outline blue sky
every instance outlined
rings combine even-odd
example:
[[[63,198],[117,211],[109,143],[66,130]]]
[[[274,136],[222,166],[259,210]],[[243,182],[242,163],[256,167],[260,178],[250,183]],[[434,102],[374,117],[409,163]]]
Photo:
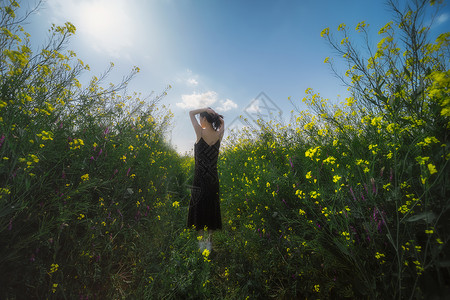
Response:
[[[42,45],[47,39],[48,30],[52,23],[60,25],[69,20],[77,27],[77,33],[71,40],[67,48],[75,51],[80,59],[91,66],[90,76],[99,75],[114,61],[115,68],[108,81],[117,83],[137,65],[141,71],[130,84],[129,89],[146,95],[152,92],[161,93],[167,85],[173,86],[162,101],[175,114],[168,138],[179,153],[191,152],[196,138],[188,116],[189,110],[209,105],[224,115],[226,124],[237,123],[234,118],[245,114],[244,109],[251,104],[262,103],[254,100],[262,91],[282,111],[284,120],[288,121],[293,107],[288,97],[301,107],[301,101],[307,88],[312,88],[324,97],[337,102],[347,97],[346,89],[323,61],[328,56],[338,58],[319,33],[326,27],[335,32],[340,23],[345,23],[352,29],[362,20],[370,25],[371,38],[374,44],[379,40],[377,30],[393,18],[383,0],[301,0],[295,1],[246,0],[47,0],[38,12],[30,18],[26,29],[31,35],[35,46]],[[448,31],[450,11],[447,5],[439,14],[434,29],[438,32]]]

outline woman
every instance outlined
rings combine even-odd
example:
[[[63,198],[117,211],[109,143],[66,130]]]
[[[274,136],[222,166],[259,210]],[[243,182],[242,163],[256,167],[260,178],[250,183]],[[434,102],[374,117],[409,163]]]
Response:
[[[211,239],[211,235],[214,230],[222,228],[219,193],[219,184],[217,168],[217,162],[220,145],[224,132],[224,125],[223,116],[218,114],[210,108],[205,108],[189,111],[190,116],[197,138],[194,145],[195,165],[195,170],[188,215],[188,227],[194,226],[199,232],[200,237],[199,244],[201,250],[207,249],[211,252],[212,246]],[[200,125],[195,116],[200,113]],[[204,239],[205,229],[209,233]]]

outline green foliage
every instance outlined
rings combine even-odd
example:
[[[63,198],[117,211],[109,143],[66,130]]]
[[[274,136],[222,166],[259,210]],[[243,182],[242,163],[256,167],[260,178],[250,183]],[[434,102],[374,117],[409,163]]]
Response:
[[[193,157],[181,157],[164,142],[164,131],[169,125],[171,113],[158,104],[167,91],[151,99],[124,93],[125,84],[139,71],[136,67],[119,85],[104,85],[105,80],[112,67],[83,87],[77,78],[90,68],[63,47],[76,29],[71,23],[52,27],[50,41],[39,52],[31,53],[28,34],[21,30],[17,2],[1,7],[0,58],[0,236],[4,246],[0,250],[0,297],[7,299],[37,298],[180,299],[218,298],[222,299],[313,298],[395,299],[444,297],[450,289],[449,225],[449,108],[448,33],[443,34],[432,44],[426,39],[429,28],[422,28],[418,21],[428,2],[416,2],[417,7],[403,12],[391,3],[396,20],[381,29],[382,40],[366,59],[360,56],[346,26],[338,26],[344,38],[336,43],[328,28],[321,33],[346,59],[351,97],[339,104],[330,104],[309,88],[303,100],[310,109],[306,111],[297,110],[296,120],[287,126],[259,121],[259,130],[247,130],[224,141],[218,164],[222,204],[223,230],[213,234],[213,252],[199,252],[197,232],[185,227],[194,163]],[[360,22],[355,29],[368,39],[367,24]]]
[[[3,241],[0,256],[2,273],[0,281],[2,298],[45,298],[50,297],[63,298],[107,296],[111,298],[125,295],[134,276],[140,257],[147,253],[145,247],[137,248],[138,241],[156,216],[158,205],[169,200],[169,191],[180,192],[180,188],[166,179],[175,176],[182,180],[180,157],[164,142],[164,136],[171,114],[157,105],[162,96],[140,99],[140,95],[128,95],[123,92],[128,81],[139,71],[136,67],[118,86],[110,85],[106,88],[101,85],[111,68],[99,78],[95,77],[84,88],[78,80],[80,73],[89,69],[72,51],[64,51],[63,47],[76,28],[71,24],[51,27],[49,43],[36,53],[30,52],[28,35],[14,18],[19,5],[13,1],[10,6],[2,7],[0,42],[2,46],[0,74],[0,158],[0,237]]]

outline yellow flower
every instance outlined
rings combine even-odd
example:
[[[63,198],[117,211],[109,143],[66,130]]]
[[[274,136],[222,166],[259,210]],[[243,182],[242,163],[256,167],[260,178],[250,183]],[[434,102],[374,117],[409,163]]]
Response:
[[[344,29],[345,29],[346,25],[347,24],[341,23],[338,27],[338,31],[340,31]]]
[[[299,214],[301,215],[305,215],[306,214],[304,210],[300,209],[299,210]]]
[[[322,38],[325,34],[326,35],[328,36],[329,34],[329,28],[328,27],[322,30],[320,35],[321,35]]]
[[[314,285],[314,290],[315,292],[319,292],[320,290],[320,285],[318,284],[316,285]]]
[[[81,176],[81,178],[84,182],[85,181],[89,180],[89,174],[85,174]]]
[[[433,143],[439,143],[439,141],[436,137],[432,136],[433,137],[426,137],[423,142],[420,142],[415,145],[426,147],[424,146],[427,146]]]
[[[310,193],[310,197],[316,199],[320,196],[320,193],[319,193],[315,191],[311,191]]]
[[[338,175],[334,175],[333,178],[333,182],[337,183],[342,177]]]
[[[346,238],[346,240],[350,240],[350,236],[349,232],[343,231],[345,232],[343,232],[340,234]]]
[[[415,158],[416,160],[419,164],[420,165],[425,165],[425,164],[429,159],[429,157],[423,157],[419,156]]]
[[[179,207],[180,205],[178,201],[174,201],[172,205],[174,207]]]
[[[430,164],[432,163],[428,164],[428,169],[430,173],[430,175],[435,174],[433,173],[437,173],[436,167],[432,164]]]
[[[208,259],[208,258],[210,254],[210,251],[208,249],[204,249],[202,253],[204,260],[204,261],[209,262],[211,261]]]
[[[312,176],[311,175],[311,171],[310,171],[308,172],[307,172],[306,176],[305,174],[306,179],[310,179]]]
[[[301,199],[304,198],[305,194],[302,190],[297,190],[295,194]]]
[[[51,265],[50,269],[49,274],[56,272],[58,270],[59,266],[58,264],[51,264]]]
[[[369,26],[365,24],[365,21],[362,21],[358,23],[355,29],[356,31],[360,32],[361,30],[361,28],[366,28],[364,27]]]
[[[322,161],[326,164],[334,164],[336,160],[333,156],[330,156],[324,160]]]
[[[403,214],[407,213],[409,210],[407,205],[403,205],[399,207],[398,211],[399,211]]]
[[[425,184],[426,183],[427,177],[423,177],[421,174],[420,177],[422,184]]]
[[[347,43],[348,43],[348,37],[346,37],[341,40],[341,45]]]
[[[320,146],[316,146],[318,147],[308,149],[305,153],[305,157],[309,157],[309,158],[313,159],[313,158],[317,153],[317,156],[320,156],[321,150],[320,151]]]
[[[374,117],[371,121],[371,125],[379,127],[381,125],[382,117]]]
[[[391,26],[393,22],[391,21],[389,22],[383,27],[379,30],[378,34],[382,34],[386,32],[390,29],[391,29]]]

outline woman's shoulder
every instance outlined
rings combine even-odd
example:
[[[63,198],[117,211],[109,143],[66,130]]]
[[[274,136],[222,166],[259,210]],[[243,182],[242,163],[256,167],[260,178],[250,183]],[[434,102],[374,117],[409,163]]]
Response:
[[[210,131],[203,129],[201,133],[201,137],[203,137],[205,141],[210,142],[216,141],[221,138],[220,133],[219,131]]]

